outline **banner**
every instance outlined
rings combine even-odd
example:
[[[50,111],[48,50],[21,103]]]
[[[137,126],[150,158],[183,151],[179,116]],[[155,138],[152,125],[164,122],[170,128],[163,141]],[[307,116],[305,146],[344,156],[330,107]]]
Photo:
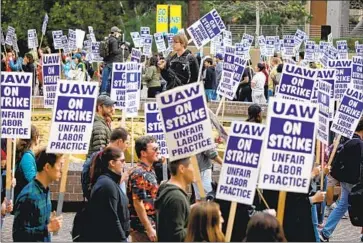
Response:
[[[93,62],[101,62],[103,61],[103,57],[100,56],[99,51],[100,46],[100,42],[91,42],[91,58]]]
[[[157,4],[156,15],[156,33],[167,33],[168,31],[168,5],[161,5]]]
[[[131,54],[131,62],[135,62],[140,63],[141,59],[141,51],[137,49],[133,48],[132,47]]]
[[[352,61],[352,70],[351,75],[352,81],[354,88],[359,90],[363,90],[363,56],[353,56]]]
[[[352,60],[346,59],[342,59],[344,60],[329,60],[327,64],[327,67],[336,69],[336,80],[334,89],[335,95],[335,99],[341,99],[351,81],[352,65]]]
[[[92,42],[96,42],[96,39],[93,28],[92,26],[88,26],[89,34],[90,38]]]
[[[12,42],[13,44],[13,48],[16,53],[19,53],[19,50],[17,42],[17,37],[16,33],[14,33]]]
[[[153,40],[152,35],[144,35],[143,37],[144,42],[143,47],[143,55],[148,56],[146,57],[151,57],[152,53],[152,42]]]
[[[204,86],[202,82],[199,82],[181,86],[161,93],[156,96],[157,103],[159,108],[166,137],[170,161],[188,157],[214,148],[215,146],[212,136],[212,131],[211,122],[209,117],[205,94]]]
[[[264,136],[265,126],[260,124],[244,122],[239,122],[233,121],[231,125],[231,130],[228,138],[227,145],[221,170],[216,196],[216,198],[224,200],[236,202],[248,205],[252,205],[253,203],[256,189],[259,170],[261,149]]]
[[[325,81],[322,80],[318,82],[319,86],[318,93],[318,105],[319,109],[318,120],[319,122],[317,130],[317,139],[324,144],[328,146],[329,144],[329,134],[330,130],[329,123],[331,120],[332,116],[334,112],[334,100],[331,96],[333,86],[329,83]]]
[[[161,116],[156,102],[149,102],[144,104],[145,116],[145,130],[147,135],[151,135],[152,136],[156,139],[159,146],[160,155],[166,158],[169,158],[168,151],[165,136],[162,123],[161,120]]]
[[[306,101],[310,101],[312,97],[312,94],[317,73],[317,70],[299,66],[293,64],[285,63],[283,66],[281,81],[280,80],[278,96],[283,98],[290,99]]]
[[[59,50],[63,48],[62,44],[62,40],[63,32],[62,30],[58,30],[56,31],[52,31],[53,41],[53,45],[56,50]]]
[[[235,48],[231,46],[225,46],[224,62],[223,63],[222,75],[221,80],[217,88],[217,94],[222,96],[228,99],[233,100],[235,93],[236,92],[233,92],[235,83],[233,79],[234,78],[235,64]]]
[[[275,52],[275,40],[276,40],[275,36],[266,36],[265,41],[266,39],[265,54],[268,57],[273,57]]]
[[[244,41],[242,40],[247,40],[250,46],[252,46],[253,40],[254,40],[254,36],[244,33],[242,37],[241,43],[242,42]]]
[[[42,68],[44,87],[44,108],[53,108],[55,96],[56,96],[56,88],[57,83],[60,78],[61,74],[60,58],[59,54],[43,54],[42,57]]]
[[[166,47],[164,38],[162,33],[155,33],[154,36],[155,41],[157,48],[158,52],[162,52],[166,51]]]
[[[338,52],[338,58],[341,59],[347,59],[349,58],[348,53],[348,45],[346,40],[339,40],[341,41],[336,41],[337,48]]]
[[[283,46],[281,50],[282,52],[282,56],[285,57],[291,57],[295,55],[295,47],[296,45],[295,40],[295,36],[293,35],[283,35]]]
[[[140,48],[142,47],[141,42],[141,38],[139,32],[130,32],[130,34],[132,38],[135,48]]]
[[[178,34],[179,30],[183,29],[182,28],[182,6],[180,5],[170,5],[170,27],[169,29],[170,33],[177,34]]]
[[[356,54],[358,56],[363,56],[363,44],[358,44],[355,46]]]
[[[313,165],[315,152],[316,130],[316,125],[318,121],[318,106],[309,102],[302,102],[278,99],[274,97],[270,97],[268,105],[267,130],[266,130],[263,144],[262,161],[259,180],[259,188],[270,190],[291,192],[304,193],[308,193],[310,184],[311,172]]]
[[[68,40],[66,35],[63,35],[61,39],[62,41],[62,48],[64,52],[65,53],[69,53],[71,52],[69,48]]]
[[[71,51],[72,49],[72,51],[77,49],[77,45],[76,32],[75,30],[69,29],[68,34],[68,44]]]
[[[258,44],[260,51],[260,56],[266,56],[266,41],[264,36],[262,35],[263,36],[258,36]]]
[[[96,102],[98,95],[98,82],[79,82],[63,80],[60,80],[57,84],[55,104],[53,111],[52,121],[47,149],[47,153],[88,154],[93,127],[94,118],[96,111]]]
[[[2,72],[1,79],[1,138],[13,138],[30,139],[31,135],[31,119],[32,97],[32,93],[33,73],[21,72]]]
[[[13,37],[15,34],[15,29],[13,27],[9,26],[8,27],[5,40],[5,44],[12,46],[13,46]]]
[[[308,35],[305,32],[298,29],[297,28],[295,35],[294,34],[295,46],[296,50],[298,51],[303,41],[307,40],[308,39]]]
[[[140,27],[141,44],[142,48],[144,45],[144,37],[150,35],[150,28],[148,27]]]
[[[126,68],[123,69],[125,70],[126,82],[125,86],[126,90],[125,97],[125,109],[126,117],[137,117],[138,115],[138,111],[140,103],[141,78],[142,68],[141,64],[132,62],[125,62],[127,63],[122,63],[122,66]]]
[[[331,131],[341,135],[347,138],[352,138],[355,132],[357,126],[362,115],[363,107],[363,93],[361,90],[353,89],[348,87],[345,92],[342,99],[338,109],[337,110],[331,127]]]
[[[78,29],[75,30],[76,34],[76,48],[81,48],[82,50],[83,46],[83,43],[85,35],[85,31]]]
[[[199,49],[205,45],[212,39],[226,29],[222,19],[218,13],[214,8],[213,10],[208,13],[205,15],[200,19],[187,28],[187,30],[194,43],[198,50]]]
[[[46,13],[44,17],[43,23],[42,26],[42,34],[45,35],[48,22],[49,19],[47,13]]]
[[[305,44],[305,51],[304,60],[311,62],[315,62],[317,60],[315,59],[316,55],[315,54],[317,50],[315,49],[316,47],[315,41],[306,41]]]
[[[36,29],[29,29],[28,32],[28,48],[30,49],[37,48],[38,46],[38,41],[37,36]]]

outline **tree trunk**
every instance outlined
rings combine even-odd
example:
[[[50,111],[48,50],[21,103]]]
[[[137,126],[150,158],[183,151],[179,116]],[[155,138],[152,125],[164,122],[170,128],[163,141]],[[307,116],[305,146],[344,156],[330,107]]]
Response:
[[[192,25],[195,22],[200,18],[200,0],[188,0],[188,26]]]

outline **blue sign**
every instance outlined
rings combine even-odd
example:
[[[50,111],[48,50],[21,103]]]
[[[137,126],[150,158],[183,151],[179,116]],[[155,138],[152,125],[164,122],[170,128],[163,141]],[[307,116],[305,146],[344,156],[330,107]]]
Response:
[[[165,92],[163,92],[156,96],[157,102],[161,116],[166,138],[169,155],[171,161],[188,157],[216,147],[215,146],[212,137],[212,129],[207,107],[206,102],[204,86],[202,82],[199,82],[181,86]]]
[[[30,129],[31,127],[31,117],[33,73],[21,72],[2,72],[1,79],[1,138],[15,138],[30,139],[31,133]]]
[[[150,103],[145,103],[145,123],[146,129],[145,127],[146,134],[150,135],[156,138],[157,142],[158,143],[161,156],[167,158],[169,157],[163,127],[161,120],[161,116],[156,102],[148,102]]]
[[[265,126],[260,124],[256,124],[245,122],[237,122],[233,121],[231,127],[231,131],[228,138],[226,150],[224,156],[224,162],[222,165],[217,191],[216,197],[223,200],[232,201],[248,205],[252,205],[253,203],[258,177],[258,171],[260,163],[260,159],[262,144],[264,136]]]
[[[53,111],[52,122],[50,132],[51,136],[49,138],[47,149],[47,153],[59,153],[82,154],[88,154],[93,127],[94,118],[96,111],[96,100],[98,96],[98,84],[94,82],[77,82],[64,80],[60,80],[57,85],[55,103]]]
[[[318,114],[318,106],[309,102],[305,102],[286,100],[271,97],[269,101],[267,124],[267,129],[263,145],[263,156],[261,160],[264,164],[261,167],[259,182],[259,188],[271,190],[304,193],[308,193],[310,184],[311,171],[314,160],[316,130]]]
[[[292,64],[285,63],[283,67],[282,75],[278,95],[288,99],[293,99],[309,101],[312,99],[312,95],[317,73],[316,69],[312,69],[305,67],[303,67]]]
[[[349,88],[347,88],[343,96],[339,107],[335,115],[333,123],[330,130],[347,138],[352,138],[362,114],[363,110],[363,92],[360,90]]]

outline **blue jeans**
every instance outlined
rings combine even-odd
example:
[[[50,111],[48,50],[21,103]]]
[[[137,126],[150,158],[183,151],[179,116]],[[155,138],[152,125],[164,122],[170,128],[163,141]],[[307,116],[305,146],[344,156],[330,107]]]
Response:
[[[324,214],[326,205],[326,201],[323,201],[323,202],[317,205],[318,219],[318,224],[322,224],[324,220]],[[327,187],[327,176],[325,176],[324,179],[323,191],[325,191],[326,193]]]
[[[200,172],[202,184],[206,195],[213,190],[212,185],[212,169],[207,169],[205,170]],[[196,183],[193,183],[192,185],[195,191],[195,194],[196,200],[200,200],[201,198],[198,188]]]
[[[348,209],[348,196],[353,186],[352,184],[342,182],[340,183],[341,187],[341,197],[339,202],[337,206],[332,212],[329,216],[325,225],[322,231],[322,233],[326,238],[330,238],[337,225]]]
[[[102,80],[100,93],[106,93],[110,94],[110,88],[112,69],[112,64],[108,64],[104,66],[102,73]]]
[[[316,239],[316,242],[320,242],[320,240],[318,228],[318,218],[317,205],[315,204],[313,204],[311,208],[312,217],[312,221],[314,230],[314,234]]]

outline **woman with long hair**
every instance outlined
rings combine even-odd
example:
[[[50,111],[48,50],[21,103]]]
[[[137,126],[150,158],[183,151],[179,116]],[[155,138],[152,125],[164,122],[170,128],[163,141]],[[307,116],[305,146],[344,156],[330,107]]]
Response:
[[[147,68],[146,66],[145,74],[142,75],[143,82],[145,82],[148,89],[147,93],[147,97],[150,98],[155,98],[155,95],[161,92],[162,91],[160,79],[160,69],[157,65],[158,61],[157,57],[154,56],[149,59],[149,64]]]
[[[93,187],[92,187],[90,199],[87,206],[87,212],[89,225],[86,228],[88,232],[81,233],[81,239],[86,241],[99,242],[126,242],[130,229],[129,219],[128,200],[127,196],[122,191],[120,188],[121,176],[125,161],[124,153],[119,148],[111,147],[107,147],[104,151],[100,152],[98,157],[96,157],[97,171],[96,181]]]
[[[202,241],[211,242],[224,242],[225,238],[222,229],[222,225],[224,221],[218,204],[214,202],[200,202],[192,207],[188,222],[187,233],[185,240],[185,242],[204,242]]]
[[[267,213],[259,212],[252,216],[247,226],[246,235],[244,241],[247,242],[287,242],[284,233],[283,229],[280,224],[275,217]]]
[[[15,196],[14,197],[14,202],[21,191],[25,186],[35,178],[37,171],[36,161],[34,152],[35,148],[39,145],[39,133],[37,129],[34,125],[31,125],[31,139],[19,139],[16,150],[16,156],[15,177],[17,182],[14,191]]]
[[[268,73],[267,73],[265,64],[261,63],[258,63],[256,67],[256,73],[251,82],[252,96],[252,102],[255,103],[262,104],[266,103],[265,90],[265,86],[267,86],[268,77]]]
[[[248,119],[245,121],[256,123],[262,123],[262,109],[259,105],[255,104],[252,104],[248,109]]]

